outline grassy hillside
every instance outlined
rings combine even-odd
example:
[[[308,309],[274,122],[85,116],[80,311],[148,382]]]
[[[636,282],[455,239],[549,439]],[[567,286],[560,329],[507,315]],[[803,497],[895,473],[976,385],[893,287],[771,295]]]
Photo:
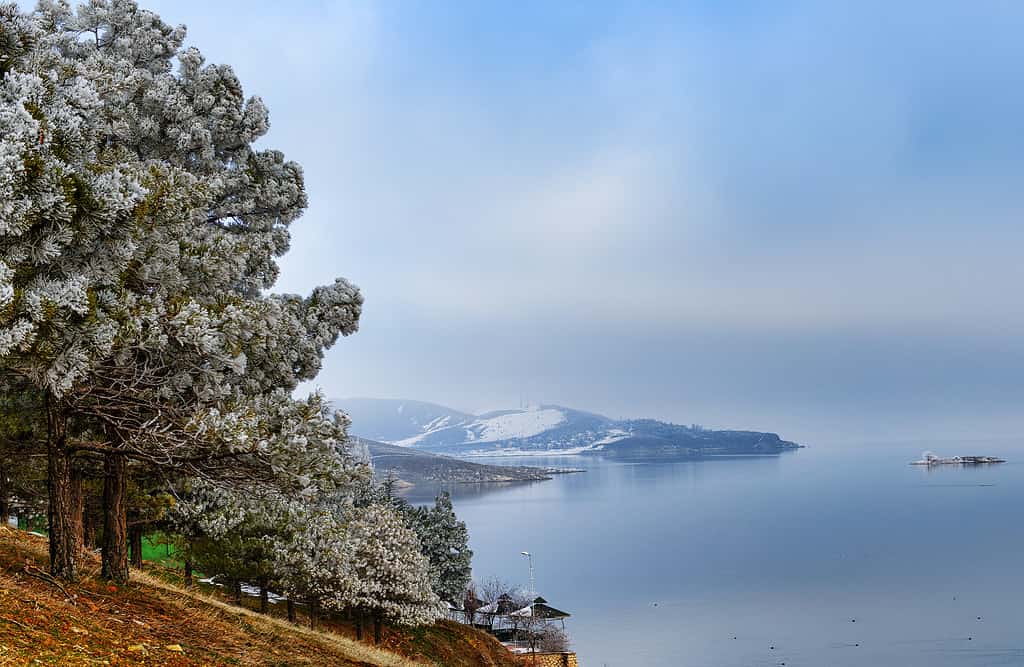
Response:
[[[177,583],[175,573],[153,564],[150,572],[133,572],[131,585],[118,588],[97,579],[98,561],[88,558],[81,584],[63,586],[46,575],[46,539],[0,526],[0,664],[103,665],[337,665],[343,667],[400,667],[420,665],[511,667],[517,663],[492,637],[450,621],[419,629],[386,628],[383,650],[351,639],[352,629],[340,622],[324,624],[331,632],[314,631],[225,602],[215,591],[186,590]]]

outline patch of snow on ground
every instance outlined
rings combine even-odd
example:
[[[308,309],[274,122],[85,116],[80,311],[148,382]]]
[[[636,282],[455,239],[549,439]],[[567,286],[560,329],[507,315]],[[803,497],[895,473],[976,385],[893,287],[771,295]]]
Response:
[[[447,416],[438,417],[426,424],[423,428],[427,432],[441,429],[449,425],[450,420],[450,416],[446,415]]]
[[[424,433],[395,441],[389,441],[388,444],[404,447],[413,447],[423,439],[429,433]]]
[[[240,584],[241,591],[245,596],[260,598],[260,591],[259,587],[254,586],[244,583]],[[288,599],[272,592],[268,591],[268,602],[272,604],[276,604],[287,600]],[[211,577],[198,580],[199,582],[220,587],[223,587],[223,584],[216,581],[216,577]]]
[[[478,442],[492,442],[512,439],[527,438],[537,435],[566,422],[566,415],[558,409],[547,409],[533,409],[522,412],[503,415],[479,422],[482,429],[478,438]]]
[[[435,432],[449,428],[451,417],[448,415],[436,418],[426,425],[422,427],[424,432],[401,440],[393,441],[387,441],[391,444],[404,447],[414,447],[427,436]]]
[[[629,437],[630,435],[627,431],[620,429],[613,429],[609,431],[605,437],[592,443],[591,447],[601,446],[614,443]]]

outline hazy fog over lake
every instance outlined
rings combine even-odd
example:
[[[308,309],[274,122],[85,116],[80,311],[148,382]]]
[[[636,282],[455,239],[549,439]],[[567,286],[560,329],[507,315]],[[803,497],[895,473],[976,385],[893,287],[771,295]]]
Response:
[[[265,97],[274,127],[265,142],[304,165],[310,197],[309,213],[293,227],[293,249],[284,259],[279,290],[304,292],[341,274],[361,286],[367,299],[360,332],[331,350],[318,382],[329,396],[410,397],[474,411],[532,401],[567,405],[609,414],[771,430],[810,444],[875,437],[999,436],[1024,430],[1024,310],[1016,293],[1022,281],[1024,112],[1024,4],[999,3],[882,2],[495,3],[373,2],[218,3],[162,0],[146,3],[171,23],[185,22],[209,61],[234,64],[249,93]]]

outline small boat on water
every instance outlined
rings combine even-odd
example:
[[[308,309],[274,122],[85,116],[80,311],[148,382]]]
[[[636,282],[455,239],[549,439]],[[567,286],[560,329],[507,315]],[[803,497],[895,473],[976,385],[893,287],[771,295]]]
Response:
[[[975,465],[1005,463],[1005,459],[992,456],[956,456],[948,458],[940,457],[931,452],[924,452],[921,460],[911,462],[910,465],[934,466],[937,465]]]

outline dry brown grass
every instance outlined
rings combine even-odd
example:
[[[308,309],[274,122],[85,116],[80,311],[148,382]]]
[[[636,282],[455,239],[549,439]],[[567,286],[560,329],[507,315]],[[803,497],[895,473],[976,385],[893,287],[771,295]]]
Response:
[[[191,610],[191,620],[216,624],[231,622],[244,625],[245,632],[250,635],[276,642],[286,641],[298,635],[314,643],[330,647],[334,653],[344,654],[348,659],[382,667],[422,667],[424,663],[378,649],[337,634],[310,629],[270,615],[261,614],[244,607],[229,604],[213,595],[177,586],[145,572],[133,571],[132,578],[134,583],[149,588],[163,598],[172,600],[184,610]]]
[[[421,667],[425,664],[448,666],[476,665],[513,666],[511,656],[490,637],[458,624],[444,622],[427,628],[387,630],[388,652],[343,635],[350,630],[338,621],[324,626],[337,632],[316,631],[225,602],[215,594],[186,589],[155,574],[132,571],[132,584],[117,588],[97,579],[98,565],[94,556],[86,557],[81,583],[66,586],[46,579],[47,540],[0,526],[0,665],[186,665],[337,665],[341,667]]]

